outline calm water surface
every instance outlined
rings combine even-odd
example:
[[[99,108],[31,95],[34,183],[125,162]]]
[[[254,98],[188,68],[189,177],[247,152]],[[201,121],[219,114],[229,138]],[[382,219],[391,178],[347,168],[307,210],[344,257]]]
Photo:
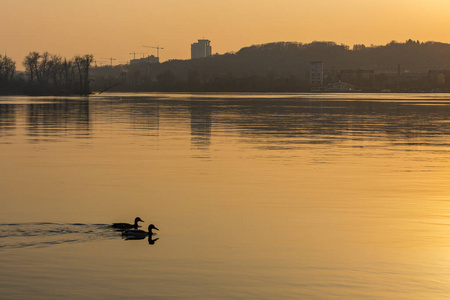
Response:
[[[262,94],[107,94],[88,98],[0,97],[0,299],[447,299],[450,294],[450,96],[443,94],[266,95]],[[132,222],[137,215],[145,221],[144,226],[153,223],[161,230],[150,240],[125,240],[107,225],[116,222]]]

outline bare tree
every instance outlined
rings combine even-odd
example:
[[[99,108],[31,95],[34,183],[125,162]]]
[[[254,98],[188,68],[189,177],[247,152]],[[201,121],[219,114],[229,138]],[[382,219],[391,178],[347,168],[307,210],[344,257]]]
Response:
[[[62,66],[62,59],[60,56],[52,54],[48,62],[48,79],[50,83],[50,85],[54,87],[54,88],[61,89],[62,85],[63,85]]]
[[[64,59],[60,56],[46,52],[41,55],[37,52],[31,52],[24,58],[23,65],[25,66],[29,81],[28,92],[34,94],[70,94],[74,93],[81,94],[89,94],[89,70],[93,60],[93,55],[76,56],[70,60]]]
[[[13,79],[16,68],[16,65],[14,61],[10,58],[5,55],[5,56],[0,55],[0,83],[7,83]]]
[[[89,84],[89,70],[91,65],[93,61],[93,55],[85,55],[83,56],[84,62],[83,60],[84,76],[84,92],[85,94],[89,94],[90,93]]]
[[[25,58],[23,62],[23,66],[25,67],[29,77],[30,82],[34,82],[34,81],[36,77],[39,82],[38,66],[41,55],[37,52],[30,52]]]
[[[39,84],[42,85],[48,86],[49,84],[48,80],[49,74],[49,65],[50,55],[48,52],[44,52],[41,56],[41,59],[38,65],[37,71],[38,70],[37,75],[38,73]]]
[[[90,65],[92,64],[93,60],[93,55],[85,55],[83,56],[75,56],[73,60],[74,62],[75,67],[78,73],[79,83],[78,81],[79,87],[79,92],[82,94],[89,94],[89,73]]]

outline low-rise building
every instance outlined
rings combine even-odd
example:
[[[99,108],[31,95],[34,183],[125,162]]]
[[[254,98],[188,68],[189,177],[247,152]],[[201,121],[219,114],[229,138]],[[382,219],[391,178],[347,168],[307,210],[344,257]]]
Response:
[[[323,62],[321,61],[314,61],[310,62],[310,83],[311,87],[319,87],[323,85],[324,75],[323,66]]]
[[[155,55],[152,55],[138,59],[134,59],[130,60],[130,64],[134,64],[149,63],[159,63],[159,58],[154,56]]]

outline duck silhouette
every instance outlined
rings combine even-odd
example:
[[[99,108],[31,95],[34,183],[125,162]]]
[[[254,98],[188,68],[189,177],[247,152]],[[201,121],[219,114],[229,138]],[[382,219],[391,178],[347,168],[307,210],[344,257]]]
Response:
[[[141,240],[145,239],[145,236],[124,236],[125,240]],[[148,238],[148,244],[150,245],[154,245],[157,240],[159,240],[159,238],[153,239],[152,236],[149,235]]]
[[[139,228],[138,222],[144,222],[140,217],[136,217],[134,221],[134,224],[124,223],[113,223],[111,226],[116,229],[121,230],[135,229],[137,230],[138,226]]]
[[[159,238],[154,239],[153,240],[151,236],[148,236],[148,241],[149,245],[154,245],[155,243]]]
[[[148,232],[138,229],[130,229],[123,232],[122,231],[122,236],[128,237],[126,238],[129,239],[143,239],[148,236],[150,240],[152,238],[150,237],[154,234],[152,230],[154,229],[159,231],[158,227],[157,229],[153,224],[150,224],[148,227]]]

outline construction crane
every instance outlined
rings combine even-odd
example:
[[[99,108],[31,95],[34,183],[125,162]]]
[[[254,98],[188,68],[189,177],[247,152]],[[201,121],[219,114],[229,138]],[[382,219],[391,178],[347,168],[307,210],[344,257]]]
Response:
[[[159,45],[157,46],[144,46],[142,47],[148,48],[152,48],[157,49],[157,57],[159,61],[159,52],[160,48],[161,50],[165,49],[163,47],[159,47]]]
[[[111,68],[112,66],[113,60],[117,60],[116,59],[111,57],[109,58],[103,58],[101,59],[106,59],[110,60],[111,64]]]
[[[101,61],[97,60],[92,61],[94,62],[95,67],[97,67],[97,62],[101,63],[99,62]]]
[[[128,54],[133,55],[133,59],[136,59],[136,56],[134,55],[138,54],[142,54],[144,59],[144,54],[146,53],[139,53],[133,52]]]

